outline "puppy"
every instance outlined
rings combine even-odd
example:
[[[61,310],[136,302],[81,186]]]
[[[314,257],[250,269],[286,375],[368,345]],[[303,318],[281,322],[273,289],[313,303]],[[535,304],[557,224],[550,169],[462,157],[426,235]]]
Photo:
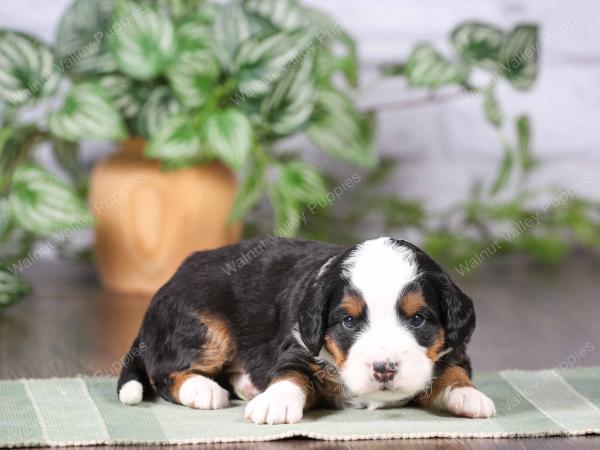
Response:
[[[148,308],[139,333],[127,357],[117,386],[120,402],[132,405],[142,401],[143,396],[155,392],[168,401],[199,409],[216,409],[228,406],[231,393],[248,402],[244,416],[256,424],[294,423],[301,419],[304,411],[317,406],[377,408],[403,405],[412,401],[422,406],[446,411],[458,416],[484,418],[496,414],[493,402],[472,385],[470,361],[465,349],[475,327],[473,303],[435,262],[417,247],[405,241],[382,237],[348,247],[291,239],[245,241],[235,245],[191,255],[167,284],[158,291]]]

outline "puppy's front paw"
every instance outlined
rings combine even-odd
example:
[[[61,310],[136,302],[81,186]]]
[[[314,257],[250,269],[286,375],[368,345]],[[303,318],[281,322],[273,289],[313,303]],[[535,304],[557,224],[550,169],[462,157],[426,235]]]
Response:
[[[223,408],[229,405],[229,393],[213,380],[200,375],[193,375],[186,379],[181,386],[178,394],[179,400],[181,404],[192,408],[201,409],[218,409]]]
[[[252,399],[247,405],[245,411],[245,418],[250,420],[256,424],[270,424],[297,423],[302,417],[304,408],[306,401],[306,396],[302,389],[294,383],[289,381],[280,381],[273,384],[266,390]]]
[[[495,415],[496,411],[493,401],[483,393],[472,387],[459,387],[457,388],[449,388],[443,393],[442,404],[443,408],[455,415],[472,418],[487,418]]]

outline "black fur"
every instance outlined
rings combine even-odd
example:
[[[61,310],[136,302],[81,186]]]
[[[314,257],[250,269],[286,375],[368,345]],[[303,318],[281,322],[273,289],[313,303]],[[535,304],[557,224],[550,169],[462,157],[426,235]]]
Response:
[[[268,241],[252,240],[215,250],[195,253],[186,259],[172,279],[157,292],[148,309],[133,347],[143,344],[146,349],[125,366],[119,381],[119,389],[125,382],[135,379],[143,383],[145,393],[152,387],[164,398],[175,402],[169,391],[171,373],[187,370],[202,357],[202,345],[207,329],[198,319],[202,311],[216,314],[227,323],[239,359],[259,390],[265,390],[272,379],[291,371],[303,373],[317,388],[322,381],[314,372],[315,358],[322,346],[326,330],[330,329],[344,347],[350,348],[355,331],[365,324],[366,318],[359,318],[354,331],[342,326],[343,317],[336,308],[346,291],[351,288],[342,275],[342,264],[354,248],[294,239],[275,239]],[[438,368],[450,364],[459,364],[471,370],[464,348],[473,331],[475,320],[472,303],[432,259],[415,246],[404,241],[394,241],[396,245],[410,247],[416,254],[420,275],[414,284],[424,292],[428,307],[428,327],[414,333],[423,345],[432,345],[437,327],[444,327],[449,340],[446,346],[454,349],[437,363]],[[293,336],[292,331],[296,326],[304,346]],[[237,260],[237,268],[231,271]]]

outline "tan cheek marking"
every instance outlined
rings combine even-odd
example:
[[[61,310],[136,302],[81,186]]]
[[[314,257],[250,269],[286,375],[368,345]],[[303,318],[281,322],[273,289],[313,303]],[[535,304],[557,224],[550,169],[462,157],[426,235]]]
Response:
[[[339,368],[345,363],[347,355],[338,345],[335,341],[330,335],[325,335],[325,347],[329,353],[333,356],[335,363]]]
[[[421,293],[415,293],[407,293],[402,299],[401,304],[401,308],[404,314],[408,317],[412,316],[424,308],[426,304]]]
[[[436,338],[434,342],[428,349],[426,354],[428,358],[435,362],[439,357],[439,353],[443,347],[445,342],[445,333],[442,329],[438,330]]]
[[[421,405],[427,407],[431,405],[434,399],[440,395],[446,388],[470,387],[474,386],[467,373],[463,368],[456,366],[451,366],[444,369],[437,378],[433,381],[431,390],[416,400]]]
[[[360,316],[364,312],[365,306],[364,300],[360,297],[354,294],[347,294],[344,298],[341,304],[341,308],[345,310],[349,315],[355,318]]]

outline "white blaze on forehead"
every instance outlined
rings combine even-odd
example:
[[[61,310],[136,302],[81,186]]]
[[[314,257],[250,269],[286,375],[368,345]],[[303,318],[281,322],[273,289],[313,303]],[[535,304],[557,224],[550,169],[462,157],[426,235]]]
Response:
[[[398,246],[389,238],[379,238],[361,243],[344,264],[344,273],[353,287],[358,289],[367,306],[368,325],[359,332],[347,355],[346,361],[341,370],[341,378],[350,393],[370,398],[373,394],[379,400],[381,384],[374,379],[372,364],[377,361],[391,360],[397,364],[397,372],[393,380],[386,385],[391,397],[397,401],[409,399],[425,388],[431,379],[433,363],[426,355],[426,348],[420,346],[409,326],[401,321],[396,311],[397,303],[402,292],[408,284],[417,277],[418,269],[414,252],[405,246]]]
[[[417,266],[414,253],[407,247],[395,245],[390,238],[383,237],[367,241],[358,246],[344,265],[345,273],[353,286],[359,290],[368,306],[370,313],[381,313],[389,314],[391,307],[394,311],[400,294],[406,285],[417,277]]]

